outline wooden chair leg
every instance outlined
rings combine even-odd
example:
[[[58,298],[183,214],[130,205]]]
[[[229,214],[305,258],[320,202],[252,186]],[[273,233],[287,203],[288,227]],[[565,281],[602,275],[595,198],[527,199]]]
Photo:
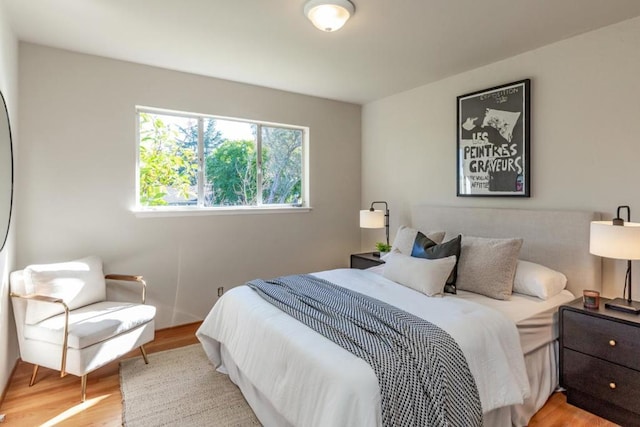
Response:
[[[149,364],[148,359],[146,352],[144,348],[145,347],[141,345],[139,348],[140,348],[143,358],[145,362],[145,364]]]
[[[34,385],[35,383],[35,382],[39,367],[39,365],[35,364],[33,368],[32,375],[29,384],[30,387]]]
[[[85,402],[86,398],[86,392],[87,378],[87,374],[86,374],[81,377],[81,401],[84,402]]]

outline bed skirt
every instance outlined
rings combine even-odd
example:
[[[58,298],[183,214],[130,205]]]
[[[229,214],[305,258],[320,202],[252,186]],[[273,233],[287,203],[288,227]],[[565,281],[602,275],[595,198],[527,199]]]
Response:
[[[499,408],[483,414],[483,421],[486,426],[506,427],[511,426],[526,426],[531,418],[544,404],[557,387],[558,383],[558,343],[555,341],[530,353],[525,356],[525,364],[530,384],[531,396],[525,400],[523,404]],[[222,365],[217,370],[223,373],[228,374],[231,380],[239,387],[248,403],[262,424],[266,427],[279,426],[286,427],[293,426],[290,421],[286,420],[273,406],[267,396],[265,396],[246,379],[231,358],[225,346],[221,344]]]

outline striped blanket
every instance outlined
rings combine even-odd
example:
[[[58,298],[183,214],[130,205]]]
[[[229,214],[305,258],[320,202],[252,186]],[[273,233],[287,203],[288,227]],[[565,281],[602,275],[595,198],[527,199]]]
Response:
[[[370,364],[378,379],[382,402],[382,422],[386,426],[482,426],[482,409],[476,385],[465,358],[457,343],[445,331],[429,322],[376,299],[344,288],[310,275],[296,275],[283,277],[267,281],[254,280],[246,284],[264,299],[293,317]]]

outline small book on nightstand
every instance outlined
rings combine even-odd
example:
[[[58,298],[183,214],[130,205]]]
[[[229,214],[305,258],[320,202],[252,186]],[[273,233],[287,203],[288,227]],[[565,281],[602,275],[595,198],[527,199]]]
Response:
[[[631,301],[620,298],[616,298],[606,303],[605,302],[605,307],[609,309],[630,313],[635,314],[640,314],[640,302],[635,301]]]

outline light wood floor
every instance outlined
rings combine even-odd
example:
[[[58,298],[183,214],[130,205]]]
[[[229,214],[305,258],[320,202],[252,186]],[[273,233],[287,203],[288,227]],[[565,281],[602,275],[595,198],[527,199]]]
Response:
[[[27,387],[33,366],[19,361],[11,380],[4,400],[0,406],[0,413],[6,414],[5,426],[120,426],[122,409],[119,383],[118,362],[114,362],[90,374],[87,383],[87,399],[85,403],[80,403],[80,378],[70,375],[61,379],[57,372],[41,367],[36,384],[32,387]],[[556,392],[530,422],[530,427],[570,427],[615,426],[615,425],[566,403],[564,395]],[[144,346],[149,353],[180,347],[198,342],[194,334],[200,324],[196,323],[157,331],[155,341]],[[125,357],[132,357],[140,356],[136,350]]]

